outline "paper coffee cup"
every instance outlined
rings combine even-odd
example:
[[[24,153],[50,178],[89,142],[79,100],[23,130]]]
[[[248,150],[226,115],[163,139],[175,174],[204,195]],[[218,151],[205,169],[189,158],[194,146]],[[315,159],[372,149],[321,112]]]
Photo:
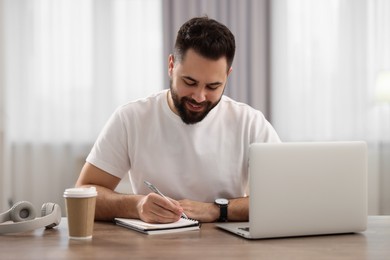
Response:
[[[66,203],[66,209],[68,221],[69,239],[92,239],[94,221],[96,200],[97,192],[95,187],[91,187],[89,188],[74,188],[66,189],[63,196],[64,196]]]

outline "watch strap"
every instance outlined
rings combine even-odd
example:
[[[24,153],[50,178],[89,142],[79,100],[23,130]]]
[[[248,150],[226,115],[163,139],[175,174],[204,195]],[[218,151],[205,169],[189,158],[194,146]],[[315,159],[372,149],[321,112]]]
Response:
[[[218,221],[221,222],[227,222],[228,220],[228,205],[218,205],[220,209],[220,215]]]

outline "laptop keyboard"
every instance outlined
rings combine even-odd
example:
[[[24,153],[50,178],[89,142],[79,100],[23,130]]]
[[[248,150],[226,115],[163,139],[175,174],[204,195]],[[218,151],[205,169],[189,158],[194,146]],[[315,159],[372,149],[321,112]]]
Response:
[[[249,227],[240,227],[239,229],[249,232],[250,228],[249,230]]]

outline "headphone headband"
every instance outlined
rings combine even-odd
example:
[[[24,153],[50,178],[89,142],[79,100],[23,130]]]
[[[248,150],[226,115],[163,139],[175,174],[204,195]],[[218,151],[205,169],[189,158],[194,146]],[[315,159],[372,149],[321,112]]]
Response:
[[[30,208],[31,203],[25,201],[15,204],[9,211],[0,214],[0,222],[11,221],[15,222],[0,224],[0,234],[21,232],[28,231],[44,227],[49,228],[59,225],[61,218],[61,210],[60,206],[54,203],[45,203],[42,207],[42,217],[38,218],[35,218],[35,214],[32,207]],[[16,207],[19,205],[23,205],[23,207]],[[16,217],[16,221],[14,216],[18,216],[22,219]],[[28,216],[24,219],[23,216]],[[20,212],[24,210],[27,212]]]

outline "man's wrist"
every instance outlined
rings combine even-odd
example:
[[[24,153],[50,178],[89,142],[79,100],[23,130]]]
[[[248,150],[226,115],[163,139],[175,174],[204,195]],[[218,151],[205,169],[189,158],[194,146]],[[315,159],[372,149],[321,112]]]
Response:
[[[211,218],[211,222],[217,222],[219,220],[220,214],[220,210],[219,206],[214,203],[210,203],[211,205],[211,212],[210,210]]]
[[[145,197],[144,195],[128,195],[126,194],[124,198],[123,197],[124,201],[121,205],[126,212],[122,212],[123,216],[127,218],[136,218],[141,219],[141,215],[143,210],[143,201]]]

